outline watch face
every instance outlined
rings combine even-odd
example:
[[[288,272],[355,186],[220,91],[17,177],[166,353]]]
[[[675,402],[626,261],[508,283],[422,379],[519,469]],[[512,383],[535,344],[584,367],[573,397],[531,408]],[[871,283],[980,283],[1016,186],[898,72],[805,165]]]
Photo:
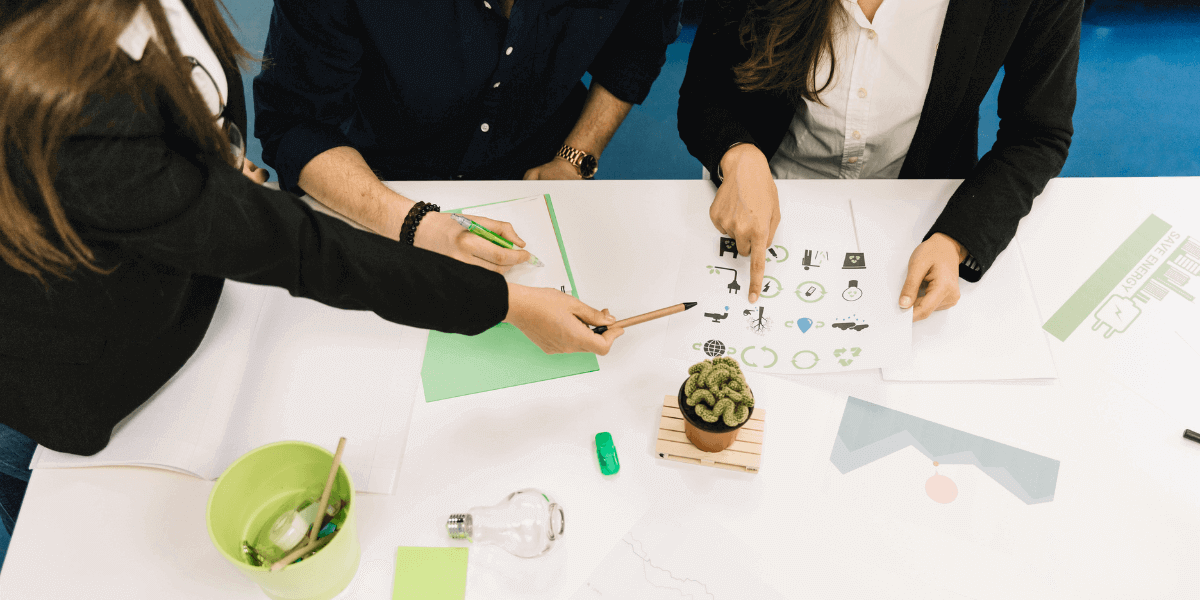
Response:
[[[592,178],[598,169],[598,164],[596,158],[586,154],[582,159],[580,166],[580,172],[583,178]]]

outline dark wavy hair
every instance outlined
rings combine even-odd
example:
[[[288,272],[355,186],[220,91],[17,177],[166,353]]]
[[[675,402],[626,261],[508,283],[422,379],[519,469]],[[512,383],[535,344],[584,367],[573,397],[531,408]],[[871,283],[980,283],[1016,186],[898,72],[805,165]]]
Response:
[[[0,0],[0,125],[0,258],[7,266],[44,281],[45,273],[66,279],[77,266],[105,274],[92,253],[69,222],[54,187],[55,157],[64,139],[84,124],[80,115],[90,95],[129,94],[139,103],[162,101],[172,108],[175,124],[205,152],[233,162],[230,148],[190,77],[190,67],[179,50],[158,0]],[[199,17],[198,23],[224,68],[234,69],[252,59],[250,54],[237,42],[217,7],[221,0],[185,0]],[[145,5],[163,44],[150,43],[140,63],[129,60],[115,43],[141,4]],[[27,197],[16,184],[18,172],[31,181],[38,197]],[[37,212],[45,213],[48,223],[37,217]]]
[[[820,102],[819,95],[831,85],[836,68],[836,58],[834,54],[834,29],[839,13],[839,0],[758,0],[749,7],[741,22],[739,30],[742,44],[750,51],[750,57],[744,62],[734,67],[735,81],[743,91],[773,91],[785,93],[795,104],[803,100]],[[829,75],[823,83],[817,82],[817,69],[822,58],[828,56],[830,69]]]

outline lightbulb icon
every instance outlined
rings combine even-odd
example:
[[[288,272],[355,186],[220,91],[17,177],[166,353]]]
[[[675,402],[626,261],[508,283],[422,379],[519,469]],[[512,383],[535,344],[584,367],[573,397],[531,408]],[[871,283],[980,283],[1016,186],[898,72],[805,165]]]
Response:
[[[863,293],[858,286],[858,280],[849,280],[849,287],[843,291],[842,296],[846,301],[855,301],[861,298]]]

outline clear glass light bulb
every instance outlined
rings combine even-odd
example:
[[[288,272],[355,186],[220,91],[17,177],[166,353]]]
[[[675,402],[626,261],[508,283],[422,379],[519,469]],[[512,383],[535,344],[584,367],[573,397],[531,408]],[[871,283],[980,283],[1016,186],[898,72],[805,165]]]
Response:
[[[467,513],[450,515],[447,524],[448,533],[452,539],[467,539],[474,543],[483,543],[497,545],[517,557],[530,558],[545,554],[565,532],[565,515],[561,506],[555,503],[545,493],[529,488],[512,493],[504,500],[494,506],[473,508]]]
[[[274,519],[266,521],[253,541],[252,546],[265,562],[274,562],[282,558],[305,541],[309,529],[316,520],[318,507],[317,498],[305,492],[297,497],[286,498],[276,510],[267,511],[267,515],[277,515]]]

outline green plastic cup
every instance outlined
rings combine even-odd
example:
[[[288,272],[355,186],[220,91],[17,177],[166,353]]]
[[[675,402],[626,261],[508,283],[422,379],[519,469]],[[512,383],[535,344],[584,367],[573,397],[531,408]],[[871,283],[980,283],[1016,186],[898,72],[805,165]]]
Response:
[[[330,498],[348,498],[348,506],[332,521],[339,525],[335,538],[313,556],[272,573],[267,565],[256,567],[245,561],[241,549],[243,541],[252,541],[264,525],[275,520],[289,499],[314,488],[322,490],[334,456],[328,450],[309,443],[286,441],[262,446],[242,456],[224,472],[213,487],[207,506],[206,517],[210,537],[221,554],[239,570],[261,587],[267,596],[276,600],[327,600],[337,595],[351,582],[357,571],[361,555],[355,523],[356,507],[351,480],[343,465],[339,467]]]

